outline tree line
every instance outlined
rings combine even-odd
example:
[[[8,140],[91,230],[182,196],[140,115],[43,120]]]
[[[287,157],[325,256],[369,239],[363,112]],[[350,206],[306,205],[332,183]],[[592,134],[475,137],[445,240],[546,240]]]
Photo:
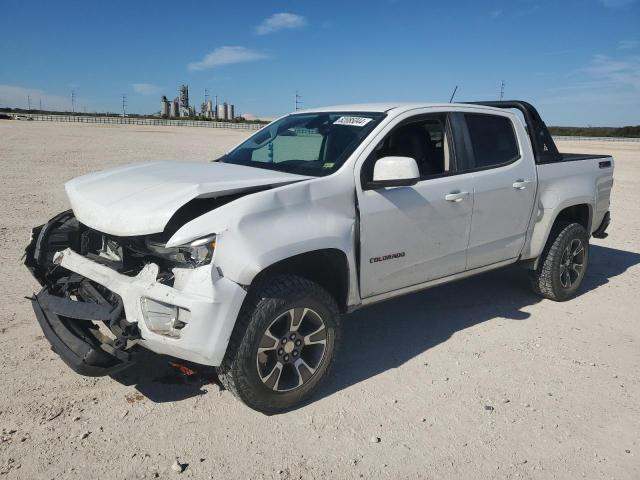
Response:
[[[635,126],[615,127],[567,127],[553,126],[549,127],[549,130],[552,135],[559,136],[574,136],[597,137],[623,137],[627,138],[632,137],[640,137],[640,125]]]

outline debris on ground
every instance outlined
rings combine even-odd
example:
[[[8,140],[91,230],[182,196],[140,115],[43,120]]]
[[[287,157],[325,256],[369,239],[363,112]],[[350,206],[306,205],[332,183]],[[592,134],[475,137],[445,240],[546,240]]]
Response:
[[[131,393],[133,394],[129,394],[125,395],[125,398],[128,403],[132,404],[143,401],[145,397],[142,394],[138,393]]]
[[[184,463],[180,463],[179,459],[177,457],[171,466],[172,470],[178,473],[182,473],[186,468],[188,464]]]
[[[64,409],[61,407],[56,407],[58,408],[53,408],[48,414],[45,420],[50,421],[58,417],[63,413]]]

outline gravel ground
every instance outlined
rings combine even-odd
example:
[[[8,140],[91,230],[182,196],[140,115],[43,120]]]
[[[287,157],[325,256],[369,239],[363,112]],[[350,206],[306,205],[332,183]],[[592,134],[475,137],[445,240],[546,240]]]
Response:
[[[211,372],[204,369],[188,379],[177,372],[166,358],[144,354],[140,362],[115,378],[84,378],[73,373],[50,350],[24,297],[38,288],[19,260],[31,229],[67,207],[62,182],[83,173],[133,161],[151,159],[209,160],[241,140],[247,133],[203,128],[77,125],[0,120],[0,290],[7,300],[0,305],[0,473],[6,479],[105,478],[296,478],[559,478],[640,479],[640,294],[640,201],[640,143],[562,143],[562,151],[613,153],[617,160],[610,237],[592,242],[592,262],[579,298],[562,304],[539,299],[530,292],[525,272],[515,266],[370,307],[345,317],[345,339],[334,375],[311,403],[291,413],[268,417],[247,409],[216,384]]]

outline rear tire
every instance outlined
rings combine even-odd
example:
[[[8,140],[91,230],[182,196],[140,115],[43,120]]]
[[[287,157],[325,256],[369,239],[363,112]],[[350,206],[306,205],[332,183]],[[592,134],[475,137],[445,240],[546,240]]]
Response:
[[[311,396],[326,377],[331,369],[340,339],[340,315],[335,301],[329,293],[316,283],[294,275],[280,275],[266,278],[253,288],[243,305],[230,340],[225,358],[217,371],[221,383],[240,400],[252,409],[268,414],[281,413],[299,405]]]
[[[586,273],[589,256],[589,250],[588,235],[583,226],[577,223],[559,222],[553,226],[545,247],[539,260],[537,269],[530,272],[531,284],[534,292],[546,298],[556,301],[565,301],[574,297],[580,287]]]

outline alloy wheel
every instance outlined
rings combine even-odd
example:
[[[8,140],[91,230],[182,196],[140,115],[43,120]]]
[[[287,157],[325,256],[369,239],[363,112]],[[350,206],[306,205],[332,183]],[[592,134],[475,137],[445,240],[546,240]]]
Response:
[[[571,288],[579,278],[584,268],[585,252],[585,248],[581,239],[574,238],[568,244],[563,253],[560,264],[560,281],[562,286],[567,289]]]
[[[263,333],[257,353],[256,362],[257,370],[260,380],[269,388],[277,392],[286,392],[300,387],[312,377],[323,361],[327,345],[327,329],[321,316],[311,308],[297,307],[289,310],[276,317]]]

